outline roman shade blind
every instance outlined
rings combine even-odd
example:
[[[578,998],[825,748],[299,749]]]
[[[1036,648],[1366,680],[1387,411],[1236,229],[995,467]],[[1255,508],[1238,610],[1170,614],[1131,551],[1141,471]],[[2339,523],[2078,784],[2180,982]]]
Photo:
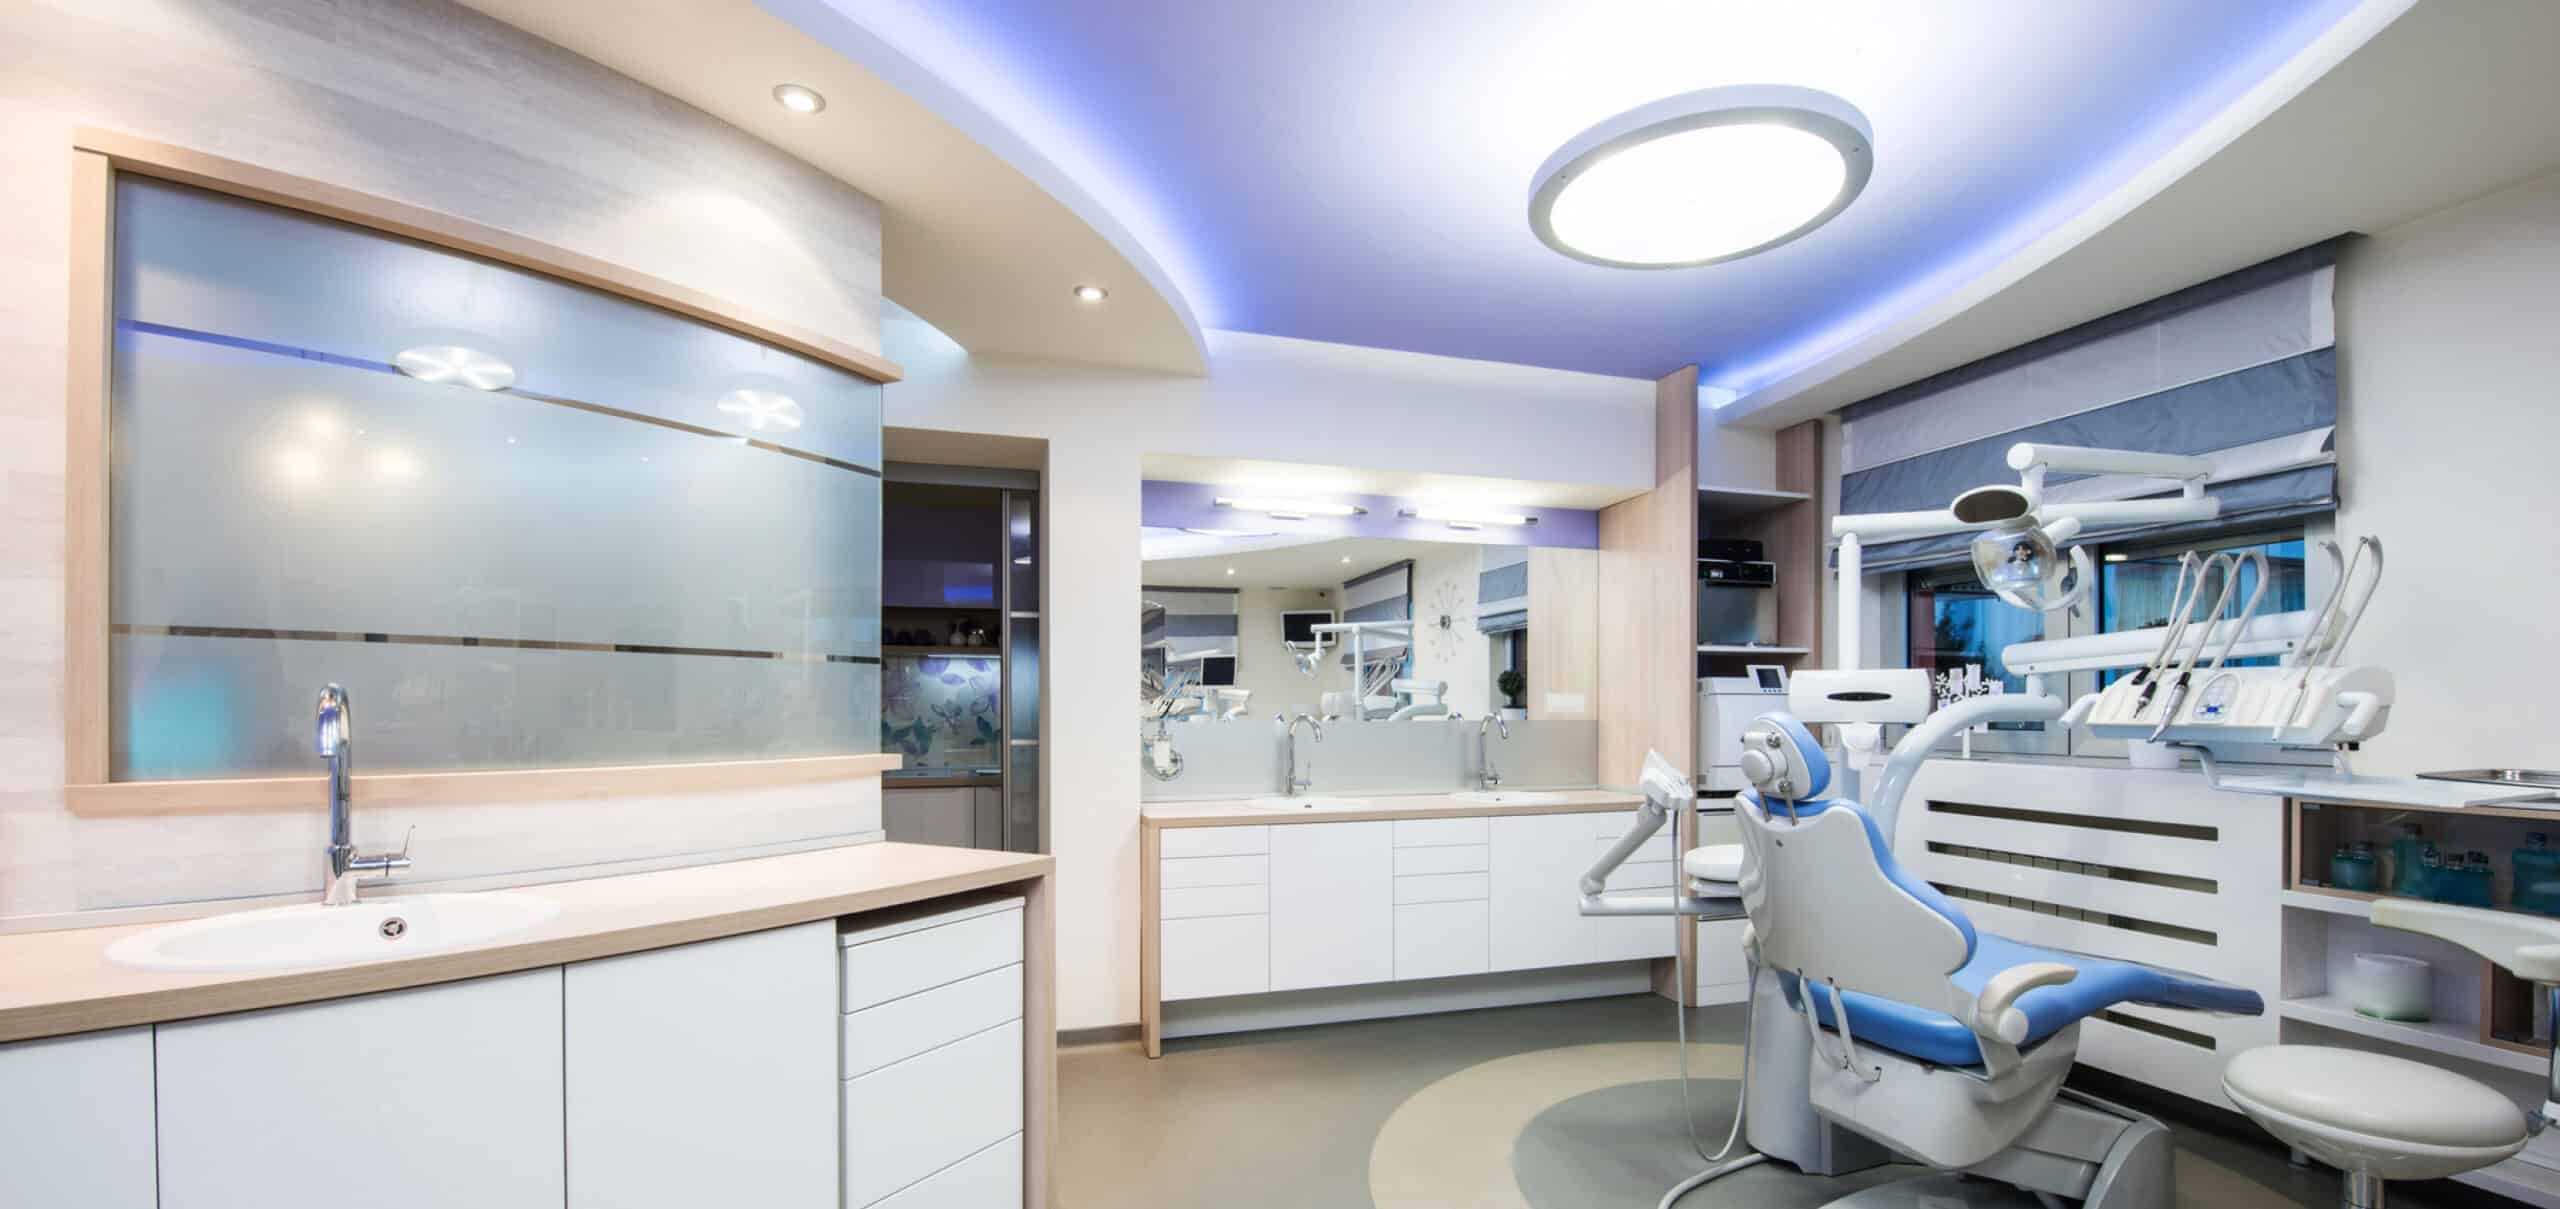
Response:
[[[1524,547],[1490,546],[1483,548],[1477,598],[1477,626],[1480,632],[1490,634],[1507,633],[1525,629],[1528,623],[1528,549]]]
[[[2016,482],[2005,453],[2018,441],[2205,455],[2217,464],[2209,489],[2222,503],[2222,516],[2207,524],[2092,530],[2082,540],[2118,540],[2318,514],[2335,509],[2339,490],[2334,452],[2338,386],[2332,292],[2339,240],[2332,240],[2136,306],[1852,405],[1842,411],[1842,513],[1942,510],[1960,492],[1987,483]],[[1871,545],[1864,556],[1870,572],[1963,562],[1967,534]],[[2059,500],[2127,499],[2170,494],[2173,483],[2130,476],[2056,476],[2048,479],[2047,497]]]

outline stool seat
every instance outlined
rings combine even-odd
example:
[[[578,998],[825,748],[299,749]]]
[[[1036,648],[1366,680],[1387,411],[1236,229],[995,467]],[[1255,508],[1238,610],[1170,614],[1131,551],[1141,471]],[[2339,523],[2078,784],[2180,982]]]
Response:
[[[2235,1057],[2226,1068],[2223,1091],[2241,1111],[2287,1144],[2349,1173],[2387,1180],[2442,1178],[2494,1163],[2519,1151],[2527,1140],[2525,1117],[2507,1097],[2474,1079],[2419,1062],[2365,1051],[2323,1046],[2281,1045],[2252,1049]]]
[[[1734,883],[1738,881],[1743,858],[1743,846],[1738,844],[1704,846],[1690,851],[1685,855],[1683,863],[1685,873],[1693,879],[1721,883]]]

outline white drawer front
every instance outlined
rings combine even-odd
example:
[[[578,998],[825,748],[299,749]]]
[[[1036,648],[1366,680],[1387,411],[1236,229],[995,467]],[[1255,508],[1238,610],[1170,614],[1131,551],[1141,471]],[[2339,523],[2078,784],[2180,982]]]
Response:
[[[1489,819],[1484,817],[1395,820],[1392,843],[1397,847],[1469,844],[1484,844],[1489,842]]]
[[[1166,1001],[1263,992],[1269,990],[1269,921],[1266,915],[1166,920],[1160,924],[1160,998]]]
[[[1394,852],[1394,873],[1399,876],[1424,875],[1488,871],[1490,866],[1488,845],[1468,845],[1400,848]]]
[[[1015,964],[841,1016],[842,1052],[841,1078],[856,1077],[1022,1016],[1023,998],[1022,965]]]
[[[1268,857],[1260,855],[1165,859],[1160,862],[1159,888],[1168,889],[1211,886],[1266,885],[1268,881]]]
[[[1023,916],[1017,907],[844,947],[841,958],[843,1011],[852,1012],[1022,961]]]
[[[1452,874],[1400,877],[1395,878],[1395,901],[1398,905],[1455,901],[1484,900],[1490,897],[1490,876],[1486,873],[1458,873]]]
[[[1636,808],[1630,807],[1625,809],[1595,812],[1583,815],[1590,829],[1590,834],[1596,838],[1613,839],[1623,835],[1637,821],[1638,813]],[[1675,824],[1674,820],[1666,818],[1659,834],[1670,835]]]
[[[1662,889],[1671,888],[1675,882],[1674,863],[1667,860],[1655,861],[1631,860],[1611,873],[1606,882],[1607,889],[1612,891]]]
[[[1022,1138],[1019,1133],[976,1153],[878,1203],[881,1209],[1018,1209],[1023,1198]]]
[[[1490,903],[1481,900],[1397,905],[1394,918],[1395,976],[1399,979],[1431,978],[1483,973],[1489,969],[1490,933]]]
[[[843,1083],[844,1203],[848,1209],[862,1209],[1021,1130],[1023,1103],[1023,1034],[1019,1020],[984,1031]]]
[[[1160,895],[1159,919],[1178,919],[1267,913],[1269,888],[1263,885],[1195,887],[1163,890]]]
[[[1203,857],[1260,854],[1268,851],[1268,825],[1240,825],[1234,826],[1164,828],[1159,830],[1159,856],[1163,858]]]
[[[1675,839],[1670,830],[1670,826],[1667,822],[1662,830],[1639,846],[1627,860],[1631,862],[1654,861],[1671,861],[1676,852]],[[1606,853],[1620,837],[1614,835],[1594,840],[1591,851],[1594,860]]]

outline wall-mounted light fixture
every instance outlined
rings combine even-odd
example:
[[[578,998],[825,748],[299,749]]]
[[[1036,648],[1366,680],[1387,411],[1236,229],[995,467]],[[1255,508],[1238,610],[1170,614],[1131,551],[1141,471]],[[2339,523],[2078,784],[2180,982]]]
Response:
[[[1214,502],[1218,507],[1251,512],[1261,512],[1275,519],[1302,520],[1317,516],[1332,517],[1352,517],[1366,514],[1366,509],[1356,505],[1328,502],[1267,497],[1217,497]]]
[[[1537,524],[1537,518],[1532,515],[1485,510],[1427,506],[1399,510],[1399,516],[1406,519],[1441,522],[1456,530],[1476,530],[1488,526],[1520,527]]]

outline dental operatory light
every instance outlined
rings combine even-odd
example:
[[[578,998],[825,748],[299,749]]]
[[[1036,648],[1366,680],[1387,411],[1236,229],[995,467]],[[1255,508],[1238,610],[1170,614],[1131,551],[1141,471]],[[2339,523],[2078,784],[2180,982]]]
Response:
[[[1090,284],[1081,284],[1074,287],[1072,294],[1078,301],[1090,304],[1099,303],[1108,298],[1108,292],[1102,287]]]
[[[775,101],[785,109],[797,114],[816,114],[826,107],[826,99],[813,89],[798,84],[784,83],[774,87],[772,94]]]
[[[1612,117],[1575,136],[1549,157],[1533,178],[1529,221],[1539,239],[1565,256],[1608,267],[1652,269],[1708,265],[1761,252],[1803,236],[1832,219],[1856,199],[1873,171],[1872,135],[1862,113],[1842,99],[1816,90],[1780,85],[1744,85],[1707,89],[1664,99]]]
[[[1317,516],[1334,517],[1352,517],[1366,514],[1366,508],[1351,504],[1269,497],[1215,497],[1215,506],[1241,511],[1260,512],[1275,519],[1302,520]]]
[[[1524,514],[1481,510],[1460,509],[1425,506],[1425,507],[1398,510],[1401,518],[1444,523],[1450,528],[1460,530],[1476,530],[1488,525],[1514,527],[1533,525],[1538,521],[1536,517]]]
[[[788,431],[800,429],[805,421],[805,410],[790,396],[776,392],[750,388],[740,388],[731,391],[716,402],[716,409],[724,413],[740,416],[752,431]]]
[[[432,345],[403,349],[394,356],[393,363],[403,374],[428,383],[450,383],[485,391],[503,390],[516,382],[516,371],[510,364],[488,353],[458,345]]]

